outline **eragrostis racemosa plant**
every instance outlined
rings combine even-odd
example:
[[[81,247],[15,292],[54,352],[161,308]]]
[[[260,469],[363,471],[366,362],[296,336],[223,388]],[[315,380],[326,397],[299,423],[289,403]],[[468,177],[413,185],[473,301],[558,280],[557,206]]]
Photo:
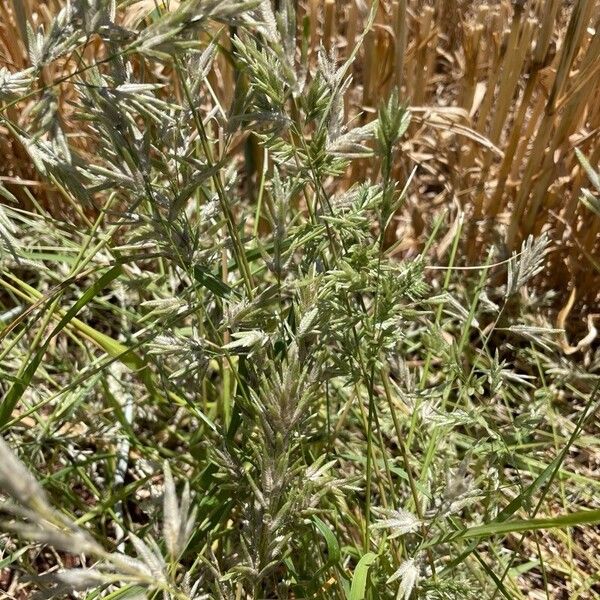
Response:
[[[366,30],[345,61],[322,49],[309,61],[306,27],[300,35],[293,3],[283,1],[274,12],[269,2],[189,0],[178,3],[141,3],[135,19],[121,18],[129,3],[82,1],[65,3],[47,32],[26,24],[30,67],[0,72],[3,122],[47,181],[78,216],[81,229],[52,220],[48,228],[16,206],[7,189],[0,222],[3,270],[39,268],[46,283],[43,294],[15,275],[9,284],[33,304],[4,335],[10,347],[3,357],[20,357],[0,410],[0,427],[33,448],[31,464],[45,454],[52,422],[28,435],[18,429],[30,406],[52,407],[50,421],[80,415],[90,439],[65,441],[61,460],[93,462],[84,485],[108,493],[100,515],[82,501],[61,508],[9,448],[1,442],[4,531],[29,542],[47,545],[77,557],[77,566],[30,577],[41,596],[201,598],[468,598],[490,589],[506,589],[472,541],[505,533],[597,522],[597,511],[579,511],[548,519],[536,519],[540,504],[564,457],[590,415],[596,399],[586,400],[568,442],[550,465],[526,482],[505,469],[524,430],[539,417],[540,397],[519,429],[505,413],[503,403],[523,398],[531,377],[514,369],[489,348],[490,332],[503,325],[505,308],[542,268],[548,241],[530,239],[507,261],[508,281],[499,294],[485,289],[488,265],[484,267],[470,306],[462,303],[426,281],[424,253],[396,262],[387,237],[411,180],[395,181],[392,167],[411,117],[396,93],[380,107],[375,122],[347,122],[344,106],[354,60],[374,19],[370,11]],[[54,393],[45,390],[57,377],[41,377],[45,358],[65,334],[71,377]],[[16,241],[16,235],[39,242],[43,230],[45,247],[64,249],[58,273]],[[336,184],[355,162],[366,159],[379,166],[373,178],[344,188]],[[81,140],[56,110],[65,85],[73,95],[71,120],[80,124]],[[218,95],[216,73],[232,68],[236,82],[230,96]],[[511,324],[504,328],[515,336],[552,338],[552,332]],[[60,82],[47,78],[54,62],[69,60],[75,67]],[[34,101],[26,120],[12,119],[10,109],[29,99]],[[41,323],[30,348],[24,347],[29,330],[17,331],[19,324],[34,326]],[[88,44],[101,44],[103,58],[88,59]],[[414,355],[424,358],[415,371],[406,363]],[[493,326],[484,330],[476,319],[483,314]],[[459,334],[449,342],[445,323]],[[470,335],[477,335],[478,348],[469,349]],[[528,519],[512,519],[523,508]],[[503,487],[513,495],[504,503]]]

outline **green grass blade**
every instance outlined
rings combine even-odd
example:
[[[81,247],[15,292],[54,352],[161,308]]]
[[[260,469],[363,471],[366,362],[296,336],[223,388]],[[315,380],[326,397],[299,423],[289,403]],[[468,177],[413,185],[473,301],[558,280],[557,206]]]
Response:
[[[544,529],[563,528],[584,525],[594,525],[600,523],[600,509],[579,511],[555,517],[494,522],[457,531],[437,538],[423,545],[423,549],[456,540],[465,539],[487,538],[492,536],[518,532],[526,532]]]
[[[366,594],[368,578],[370,569],[378,557],[378,555],[372,552],[368,552],[362,556],[357,565],[353,575],[349,598],[349,600],[364,600]]]
[[[33,358],[25,368],[21,376],[13,383],[0,407],[0,430],[4,427],[8,421],[15,407],[25,391],[30,384],[34,374],[42,360],[50,341],[63,330],[65,326],[71,322],[77,313],[96,296],[104,288],[121,274],[122,270],[120,266],[115,266],[101,276],[91,287],[87,289],[72,307],[66,312],[38,350]]]

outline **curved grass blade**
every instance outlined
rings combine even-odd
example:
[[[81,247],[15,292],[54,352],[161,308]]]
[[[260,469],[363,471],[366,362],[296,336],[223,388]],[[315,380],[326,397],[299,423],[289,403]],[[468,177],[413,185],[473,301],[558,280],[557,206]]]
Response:
[[[357,565],[353,575],[349,598],[349,600],[365,600],[369,572],[371,567],[378,557],[378,555],[372,552],[368,552],[362,556]]]
[[[315,578],[331,567],[339,563],[341,556],[340,546],[336,537],[327,524],[317,516],[313,516],[313,522],[325,540],[328,555],[326,563],[315,573]]]
[[[44,356],[50,342],[74,318],[76,314],[108,285],[122,273],[121,266],[115,266],[105,273],[89,288],[83,294],[63,316],[38,350],[33,358],[25,368],[21,376],[13,383],[0,407],[0,430],[4,427],[9,420],[12,413],[19,400],[29,385],[36,371]]]
[[[543,529],[563,528],[584,525],[594,525],[600,523],[600,509],[579,511],[555,517],[517,520],[500,522],[494,522],[449,533],[423,545],[423,549],[456,540],[465,539],[485,538],[509,533],[533,531]]]

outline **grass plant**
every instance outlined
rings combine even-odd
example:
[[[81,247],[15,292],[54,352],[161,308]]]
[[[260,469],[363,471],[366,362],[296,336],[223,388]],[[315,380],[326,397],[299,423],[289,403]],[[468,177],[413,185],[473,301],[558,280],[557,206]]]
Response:
[[[374,4],[236,0],[16,2],[0,4],[3,66],[0,72],[0,147],[8,160],[0,184],[0,493],[0,589],[8,598],[339,599],[597,598],[600,594],[598,544],[600,359],[593,311],[597,240],[580,226],[598,227],[597,109],[587,96],[596,86],[598,32],[591,24],[594,2],[487,4],[470,7],[456,0],[416,6],[404,0]],[[461,74],[446,103],[437,82],[441,68]],[[586,315],[585,330],[566,329],[576,304]],[[553,174],[559,157],[569,172],[566,182]],[[559,267],[566,255],[589,270]],[[569,196],[559,211],[552,203],[564,188]],[[439,203],[454,197],[455,209],[441,212]],[[427,218],[418,218],[419,204],[432,203]]]

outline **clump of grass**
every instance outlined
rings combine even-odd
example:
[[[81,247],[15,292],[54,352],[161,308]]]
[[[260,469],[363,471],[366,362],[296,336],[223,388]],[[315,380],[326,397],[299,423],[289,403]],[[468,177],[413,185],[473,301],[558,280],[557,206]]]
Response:
[[[467,598],[489,594],[510,597],[534,581],[550,596],[559,586],[579,595],[591,593],[595,560],[583,543],[599,520],[592,458],[575,455],[576,445],[597,446],[598,358],[586,342],[586,362],[566,363],[558,331],[542,318],[549,301],[528,289],[552,249],[548,237],[528,238],[507,261],[493,254],[472,270],[456,271],[463,219],[444,237],[452,258],[442,281],[430,275],[429,251],[441,236],[442,219],[429,226],[424,252],[395,261],[398,244],[389,238],[394,219],[411,194],[415,179],[395,177],[413,113],[397,91],[378,105],[376,119],[364,125],[349,121],[345,106],[356,56],[371,44],[376,5],[345,59],[323,46],[310,62],[311,27],[299,29],[293,4],[284,1],[276,12],[268,2],[188,2],[163,6],[139,2],[131,21],[108,3],[71,3],[54,16],[50,30],[29,34],[32,69],[11,72],[1,119],[39,175],[76,217],[56,219],[31,193],[24,208],[4,186],[0,225],[2,306],[0,430],[12,443],[0,441],[4,564],[14,567],[10,590],[49,597],[71,593],[84,597],[249,598]],[[68,125],[58,110],[63,82],[47,76],[61,60],[76,64],[68,79],[73,108]],[[234,84],[226,103],[215,91],[214,72],[229,68]],[[364,159],[374,165],[369,176],[348,186],[347,174]],[[547,551],[556,542],[586,560],[558,560]],[[36,117],[21,122],[13,113],[28,97]],[[85,144],[68,132],[73,122],[85,133]],[[329,30],[335,6],[328,2]]]

